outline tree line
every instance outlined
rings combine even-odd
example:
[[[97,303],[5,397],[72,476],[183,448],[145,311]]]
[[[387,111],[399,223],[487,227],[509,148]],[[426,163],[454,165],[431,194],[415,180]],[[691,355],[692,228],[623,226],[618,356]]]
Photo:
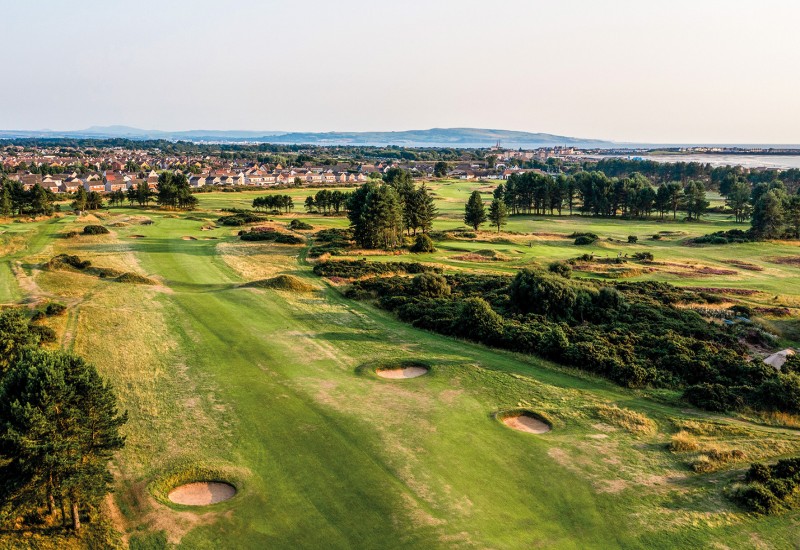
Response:
[[[571,216],[577,209],[583,214],[605,217],[648,217],[656,212],[662,219],[670,212],[675,220],[679,209],[686,211],[688,219],[698,219],[705,214],[710,204],[706,197],[705,185],[700,180],[689,180],[685,183],[674,181],[663,184],[655,188],[647,178],[638,172],[624,178],[611,178],[601,171],[592,171],[554,177],[536,172],[516,173],[495,189],[494,197],[504,202],[510,214],[561,215],[566,208]]]
[[[100,376],[95,367],[75,355],[59,350],[46,350],[39,347],[39,335],[25,313],[17,308],[0,312],[0,462],[0,523],[12,528],[20,524],[31,527],[42,523],[52,525],[59,521],[77,531],[81,528],[82,518],[92,516],[109,490],[112,480],[107,464],[115,452],[123,447],[125,439],[119,431],[127,420],[127,413],[120,412],[113,388]]]
[[[266,211],[281,211],[288,212],[294,208],[292,197],[288,195],[266,195],[268,196],[256,197],[252,202],[252,207],[257,211],[263,210]]]
[[[306,197],[304,205],[307,212],[315,212],[339,214],[339,213],[347,210],[347,204],[350,197],[351,193],[338,190],[332,190],[324,189],[317,192],[315,195]]]
[[[56,209],[57,205],[54,205],[55,196],[52,192],[36,184],[26,191],[22,183],[6,178],[0,178],[0,216],[9,217],[16,215],[26,215],[30,216],[45,215],[51,215]]]

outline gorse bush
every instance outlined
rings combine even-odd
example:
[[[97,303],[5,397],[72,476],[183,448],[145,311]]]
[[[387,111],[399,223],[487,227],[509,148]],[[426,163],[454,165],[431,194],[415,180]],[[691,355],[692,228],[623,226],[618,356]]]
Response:
[[[734,500],[747,509],[760,514],[769,514],[796,508],[800,505],[800,458],[793,458],[780,460],[774,465],[759,463],[752,464],[745,477],[745,484],[735,487],[731,494]]]
[[[434,244],[432,240],[428,235],[424,234],[420,234],[416,236],[414,243],[410,248],[410,251],[414,253],[426,253],[435,252]]]
[[[83,233],[87,235],[109,234],[111,232],[107,228],[101,225],[88,225],[83,228]]]
[[[268,221],[268,218],[262,215],[245,212],[235,214],[218,218],[217,223],[226,226],[241,226],[254,223],[258,223]]]
[[[293,230],[309,230],[313,229],[313,226],[299,219],[294,219],[289,223],[288,227]]]

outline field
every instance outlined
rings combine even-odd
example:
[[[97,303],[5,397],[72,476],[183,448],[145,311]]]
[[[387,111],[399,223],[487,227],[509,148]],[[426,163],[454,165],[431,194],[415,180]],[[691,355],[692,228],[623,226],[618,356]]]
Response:
[[[800,544],[800,511],[764,518],[745,513],[724,496],[724,488],[754,460],[800,454],[800,424],[794,418],[771,420],[713,415],[686,408],[672,392],[634,391],[531,357],[512,354],[414,329],[369,304],[345,299],[334,286],[312,274],[306,246],[238,241],[234,228],[210,227],[222,208],[247,207],[258,193],[199,193],[200,210],[184,213],[120,207],[78,219],[68,213],[52,220],[0,224],[0,303],[64,302],[69,314],[48,322],[58,333],[60,345],[87,357],[112,382],[131,418],[125,429],[128,444],[113,462],[116,491],[107,501],[107,514],[130,548],[353,548],[401,547],[562,548],[797,548]],[[515,216],[498,236],[487,227],[474,238],[459,236],[464,202],[475,182],[431,183],[441,213],[434,229],[446,233],[434,253],[401,257],[374,255],[369,259],[403,259],[437,263],[453,270],[505,272],[588,254],[612,258],[645,251],[655,254],[654,265],[625,262],[625,273],[587,267],[584,276],[663,280],[680,286],[753,290],[736,298],[756,307],[790,309],[790,316],[762,320],[777,332],[782,345],[797,345],[799,338],[800,264],[779,259],[800,256],[797,244],[780,242],[707,247],[685,246],[684,239],[738,226],[720,214],[699,223]],[[201,466],[234,483],[239,493],[231,500],[203,508],[176,505],[155,497],[168,476]],[[42,264],[58,253],[75,254],[97,266],[145,275],[157,284],[127,284],[76,272],[44,270]],[[511,431],[494,414],[521,407],[533,409],[552,423],[553,431],[540,436]],[[375,367],[402,359],[422,361],[432,369],[425,377],[390,381],[374,376]],[[294,275],[314,288],[310,292],[242,287],[246,283],[282,274]],[[690,465],[715,449],[739,449],[742,457],[697,474]],[[346,218],[296,214],[273,217],[277,226],[296,216],[318,227],[346,227]],[[103,223],[111,235],[60,237],[89,223]],[[672,451],[669,442],[681,430],[698,443],[692,450]],[[567,235],[588,230],[601,236],[595,245],[575,246]],[[299,206],[310,190],[290,191]],[[19,543],[13,536],[0,534],[0,545]]]

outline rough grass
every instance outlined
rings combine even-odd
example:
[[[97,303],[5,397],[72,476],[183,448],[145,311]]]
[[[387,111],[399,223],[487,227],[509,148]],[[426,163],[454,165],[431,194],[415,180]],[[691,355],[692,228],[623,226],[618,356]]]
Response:
[[[606,405],[601,405],[596,411],[598,416],[606,422],[614,426],[622,428],[634,434],[652,435],[658,431],[658,425],[644,414],[614,405],[610,406]]]

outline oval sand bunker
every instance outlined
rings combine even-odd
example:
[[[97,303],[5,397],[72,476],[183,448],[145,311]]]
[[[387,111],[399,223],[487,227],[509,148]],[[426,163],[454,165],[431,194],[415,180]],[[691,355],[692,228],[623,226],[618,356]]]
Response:
[[[417,366],[409,366],[401,368],[379,369],[375,371],[377,376],[388,379],[406,379],[419,377],[428,373],[428,368]]]
[[[506,426],[519,431],[536,434],[542,434],[551,431],[551,427],[547,423],[532,416],[523,413],[515,416],[508,416],[502,419],[502,421]]]
[[[236,490],[232,485],[222,482],[195,482],[179,486],[168,493],[168,497],[173,503],[194,506],[203,506],[213,504],[231,499],[236,494]]]

